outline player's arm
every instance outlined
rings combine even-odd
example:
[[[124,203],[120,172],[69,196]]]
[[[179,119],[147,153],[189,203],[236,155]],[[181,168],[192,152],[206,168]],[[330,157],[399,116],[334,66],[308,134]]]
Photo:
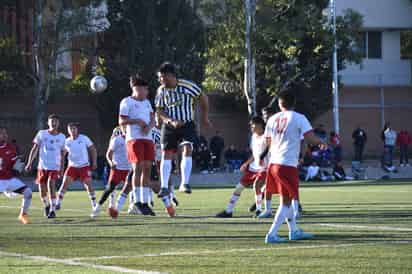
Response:
[[[113,153],[114,153],[113,149],[109,146],[106,152],[106,159],[109,165],[112,169],[115,169],[116,167],[112,159],[113,159]]]
[[[254,161],[254,159],[253,155],[250,157],[241,165],[240,170],[240,171],[244,172],[246,171],[248,166]]]
[[[25,167],[25,171],[29,172],[31,169],[33,161],[34,161],[38,154],[39,150],[39,145],[36,143],[34,143],[30,151],[28,159]]]
[[[155,126],[155,114],[156,113],[152,112],[150,114],[150,120],[149,124],[148,124],[144,127],[142,129],[142,133],[145,135],[147,135],[151,129]]]
[[[141,126],[139,127],[143,127],[147,126],[145,122],[143,120],[139,119],[132,119],[127,116],[121,115],[120,114],[118,121],[119,125],[123,126],[126,125],[131,125],[135,124]]]
[[[68,153],[66,149],[64,147],[61,151],[61,156],[60,171],[60,175],[63,176],[64,174],[65,161],[67,153]]]
[[[97,151],[95,145],[91,144],[93,145],[91,145],[87,148],[89,155],[89,156],[91,160],[91,166],[92,170],[95,170],[97,167]]]
[[[327,144],[326,144],[319,138],[315,135],[313,131],[310,131],[304,134],[304,139],[308,144],[315,145],[320,145],[318,146],[322,149],[326,149],[327,148]]]
[[[201,94],[199,98],[199,103],[201,111],[201,121],[204,127],[209,128],[213,126],[209,120],[209,115],[208,117],[209,111],[209,103],[208,96],[204,94]]]

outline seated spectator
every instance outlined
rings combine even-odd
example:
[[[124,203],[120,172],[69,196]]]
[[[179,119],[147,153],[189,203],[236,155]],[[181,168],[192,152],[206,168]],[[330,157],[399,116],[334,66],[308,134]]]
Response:
[[[236,149],[234,145],[230,145],[230,147],[225,151],[224,156],[227,164],[231,172],[232,171],[237,171],[239,170],[242,163],[242,161],[240,158],[239,153]]]
[[[201,144],[198,153],[199,160],[199,164],[200,172],[203,173],[208,173],[208,172],[210,168],[210,163],[211,157],[210,152],[208,148],[205,144]]]
[[[347,180],[352,180],[355,178],[346,175],[346,173],[342,165],[338,162],[337,161],[334,165],[333,170],[333,175],[335,179],[340,181]]]
[[[320,168],[316,162],[314,160],[311,165],[307,167],[306,178],[305,176],[305,181],[313,181],[320,180]]]
[[[333,153],[333,158],[334,162],[340,162],[342,159],[342,149],[340,140],[340,136],[335,132],[333,130],[330,134],[329,143]]]
[[[324,130],[324,125],[320,124],[314,129],[314,134],[324,142],[326,143],[327,141],[327,133],[325,129]]]

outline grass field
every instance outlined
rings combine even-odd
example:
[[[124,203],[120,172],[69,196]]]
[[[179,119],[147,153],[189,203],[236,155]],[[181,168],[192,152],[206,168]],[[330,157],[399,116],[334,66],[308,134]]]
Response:
[[[116,220],[109,219],[104,212],[97,220],[89,220],[90,206],[86,193],[81,191],[67,193],[62,209],[55,220],[48,220],[43,217],[37,192],[30,213],[32,224],[24,226],[18,223],[17,218],[20,199],[8,199],[0,194],[0,273],[146,273],[151,272],[160,273],[412,273],[412,182],[395,182],[384,185],[353,185],[301,187],[301,198],[305,212],[299,222],[302,228],[315,234],[315,239],[275,245],[264,245],[264,236],[273,220],[259,220],[252,218],[247,209],[252,200],[252,191],[245,191],[234,212],[235,217],[231,219],[217,219],[212,216],[225,207],[232,189],[194,189],[192,196],[178,194],[180,205],[177,210],[178,217],[171,219],[166,217],[160,201],[156,201],[156,217],[129,216],[123,213]],[[286,236],[287,230],[284,224],[280,234]]]

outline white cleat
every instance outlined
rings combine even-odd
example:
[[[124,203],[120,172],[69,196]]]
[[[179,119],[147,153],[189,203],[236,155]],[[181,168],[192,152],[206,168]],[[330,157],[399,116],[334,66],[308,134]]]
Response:
[[[130,204],[128,210],[128,214],[131,215],[140,215],[142,214],[138,208],[137,209],[136,205],[132,204]]]
[[[293,241],[295,240],[299,240],[312,239],[314,237],[313,234],[308,233],[303,231],[302,229],[299,229],[293,232],[289,232],[289,240]]]
[[[92,211],[92,212],[90,216],[92,219],[96,218],[100,212],[100,208],[99,206],[95,206]]]

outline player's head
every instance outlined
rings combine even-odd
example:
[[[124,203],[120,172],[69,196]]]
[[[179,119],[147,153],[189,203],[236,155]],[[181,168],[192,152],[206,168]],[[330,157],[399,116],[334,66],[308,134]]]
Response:
[[[55,114],[50,114],[48,117],[47,123],[49,128],[49,130],[56,131],[58,130],[59,126],[59,117]]]
[[[149,91],[148,88],[148,82],[144,79],[138,75],[134,75],[130,77],[130,81],[129,81],[131,89],[133,90],[133,94],[134,94],[140,99],[146,99],[148,96]]]
[[[121,126],[118,126],[113,129],[111,138],[118,137],[116,136],[121,136],[122,134]]]
[[[159,82],[163,85],[168,88],[174,88],[176,85],[177,78],[176,67],[172,63],[166,62],[162,64],[161,65],[158,70],[158,75]]]
[[[263,108],[262,107],[261,114],[262,112],[262,117],[265,122],[267,122],[269,118],[275,114],[275,108],[271,106],[267,106]]]
[[[3,144],[7,142],[8,141],[8,137],[7,128],[4,126],[0,126],[0,144]]]
[[[70,122],[72,123],[68,123],[67,128],[68,132],[70,136],[75,138],[76,137],[78,136],[79,132],[79,130],[80,124],[75,122]]]
[[[257,116],[256,116],[251,119],[249,125],[250,123],[251,132],[255,134],[259,134],[259,135],[263,133],[265,129],[265,123],[264,121],[261,117]]]
[[[278,100],[278,104],[281,111],[290,110],[294,109],[296,102],[295,96],[292,93],[288,92],[283,92],[279,95]]]

